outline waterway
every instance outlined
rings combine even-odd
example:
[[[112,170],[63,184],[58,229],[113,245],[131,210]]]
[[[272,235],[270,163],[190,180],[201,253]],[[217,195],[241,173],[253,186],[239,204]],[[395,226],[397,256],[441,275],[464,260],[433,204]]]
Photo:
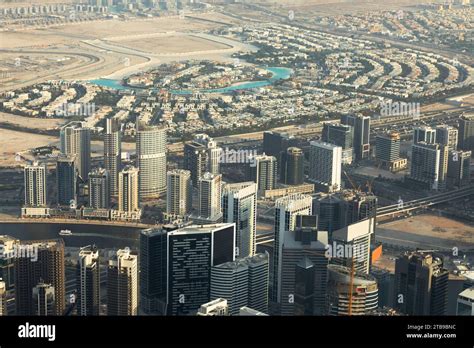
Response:
[[[293,70],[289,68],[279,67],[269,67],[265,69],[273,75],[268,80],[256,81],[247,82],[223,88],[215,89],[182,90],[170,90],[171,93],[179,95],[189,95],[197,92],[205,94],[214,93],[229,93],[234,91],[260,88],[274,84],[276,81],[290,78],[293,73]],[[117,90],[133,90],[133,87],[125,86],[122,85],[120,80],[104,79],[96,79],[94,80],[90,80],[89,82],[97,85]]]
[[[134,227],[126,227],[107,225],[73,224],[61,223],[62,224],[46,223],[19,223],[14,222],[10,223],[0,223],[0,235],[9,235],[21,240],[34,240],[55,239],[62,238],[68,247],[80,247],[88,245],[95,244],[100,248],[122,248],[127,247],[134,248],[138,248],[138,244],[139,234],[142,228]],[[69,236],[59,236],[60,230],[70,230],[73,234]]]

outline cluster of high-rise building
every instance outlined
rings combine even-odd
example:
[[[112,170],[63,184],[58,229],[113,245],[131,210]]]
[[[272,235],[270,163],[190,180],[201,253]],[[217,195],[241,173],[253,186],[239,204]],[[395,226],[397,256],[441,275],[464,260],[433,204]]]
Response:
[[[60,135],[60,153],[56,162],[56,200],[48,201],[46,195],[48,191],[47,182],[48,170],[46,164],[34,163],[25,167],[25,205],[22,211],[22,216],[54,216],[56,210],[71,210],[72,215],[77,215],[75,211],[81,205],[80,214],[86,218],[100,218],[122,220],[139,220],[141,213],[139,202],[144,199],[158,197],[166,193],[166,128],[159,126],[149,126],[137,120],[136,146],[137,151],[136,166],[122,163],[121,148],[121,125],[115,117],[107,119],[103,137],[104,143],[103,167],[91,167],[91,129],[86,127],[83,122],[71,122],[61,128]]]
[[[474,147],[474,143],[470,139],[474,137],[474,121],[471,116],[466,115],[460,118],[459,129],[451,126],[444,125],[440,125],[435,128],[429,127],[418,127],[414,129],[413,140],[413,144],[411,150],[411,165],[409,179],[421,185],[426,189],[441,190],[468,185],[470,182],[470,159]]]
[[[214,300],[224,297],[229,305],[228,314],[236,314],[241,307],[247,306],[263,312],[268,312],[268,291],[269,263],[267,254],[252,253],[243,257],[239,256],[236,245],[236,224],[232,222],[203,225],[190,225],[179,228],[173,225],[145,230],[140,233],[140,284],[141,308],[143,313],[163,315],[187,315],[196,314],[202,305]]]
[[[431,251],[407,252],[397,258],[389,293],[384,275],[372,266],[371,243],[374,218],[365,218],[331,233],[318,229],[318,215],[313,215],[311,196],[297,195],[278,200],[275,215],[275,241],[272,253],[252,251],[245,255],[239,254],[237,241],[238,225],[234,222],[198,225],[165,225],[140,231],[138,250],[123,248],[108,256],[95,246],[87,246],[80,249],[76,259],[75,288],[66,294],[65,248],[63,240],[23,241],[7,236],[0,236],[0,240],[6,252],[20,245],[27,246],[34,252],[21,254],[11,258],[3,258],[0,264],[0,314],[43,315],[195,315],[204,316],[227,315],[371,315],[390,302],[396,312],[412,315],[443,315],[447,314],[449,272],[445,269],[442,257]],[[458,296],[459,314],[470,315],[471,290],[466,287]],[[339,255],[339,245],[344,252]]]
[[[15,292],[16,313],[44,315],[75,313],[79,315],[211,315],[365,315],[375,313],[379,307],[390,305],[399,313],[423,315],[446,315],[448,273],[439,254],[421,251],[406,253],[398,258],[393,279],[373,267],[378,199],[372,192],[345,189],[342,180],[343,166],[370,158],[370,117],[358,115],[344,115],[339,122],[324,122],[322,138],[308,143],[306,156],[296,139],[283,133],[264,132],[263,153],[243,158],[244,182],[224,182],[221,167],[227,158],[214,140],[205,134],[198,134],[184,145],[184,159],[181,168],[167,169],[167,132],[164,126],[152,126],[138,119],[136,123],[136,160],[121,163],[121,125],[115,117],[106,120],[104,134],[104,157],[101,165],[92,166],[91,153],[91,130],[79,122],[72,122],[61,128],[61,153],[56,162],[56,209],[80,211],[84,217],[105,217],[109,219],[140,220],[142,201],[167,198],[162,225],[141,231],[138,250],[121,249],[111,258],[103,259],[95,246],[81,248],[77,262],[75,302],[68,302],[64,285],[64,246],[61,241],[30,242],[39,250],[39,264],[23,257],[1,267],[15,274],[0,281],[0,311],[7,312],[8,293]],[[463,117],[459,130],[451,126],[415,127],[409,179],[436,190],[469,184],[471,118]],[[50,211],[47,183],[48,166],[35,162],[25,167],[25,216],[42,216]],[[404,169],[408,161],[400,157],[400,135],[396,132],[376,136],[375,158],[380,166],[393,171]],[[277,197],[273,209],[273,245],[257,245],[257,201]],[[106,300],[101,295],[101,271],[107,268]],[[41,263],[54,265],[46,270]],[[462,301],[472,295],[466,292]]]

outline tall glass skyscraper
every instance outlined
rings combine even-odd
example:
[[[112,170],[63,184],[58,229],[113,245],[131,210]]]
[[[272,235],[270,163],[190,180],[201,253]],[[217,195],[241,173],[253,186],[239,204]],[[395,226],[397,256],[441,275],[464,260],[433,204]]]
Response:
[[[121,169],[121,141],[120,124],[117,119],[111,118],[106,120],[106,128],[104,138],[104,168],[108,171],[110,179],[109,182],[111,195],[116,196],[118,193],[118,174]]]
[[[141,231],[139,240],[140,246],[140,258],[139,262],[140,274],[140,306],[143,311],[148,314],[153,314],[166,315],[167,272],[167,235],[168,231],[160,228],[152,228]]]
[[[281,298],[281,286],[282,264],[282,257],[283,245],[286,231],[293,231],[296,226],[296,215],[311,215],[312,211],[312,196],[301,194],[293,194],[276,200],[275,205],[275,237],[273,257],[273,281],[271,295],[272,302],[280,302]]]
[[[76,272],[77,276],[76,280],[77,284],[77,314],[82,316],[99,315],[100,299],[100,271],[99,254],[98,249],[94,246],[88,246],[80,249]]]
[[[210,298],[210,275],[212,266],[235,260],[235,223],[223,223],[211,225],[193,225],[169,232],[167,236],[168,241],[167,246],[168,255],[167,268],[167,301],[168,315],[183,315],[196,313],[202,304],[209,302]]]
[[[166,152],[166,147],[167,139],[166,128],[159,126],[150,126],[141,121],[137,120],[136,150],[137,154],[137,166],[139,170],[139,189],[140,199],[158,197],[166,192],[166,165],[167,161]]]
[[[35,162],[31,165],[27,165],[24,170],[25,194],[25,205],[31,207],[42,207],[46,206],[47,202],[46,171],[46,167]]]
[[[234,222],[236,225],[236,248],[237,257],[243,257],[255,255],[256,250],[256,203],[257,185],[253,182],[242,182],[244,183],[226,184],[223,188],[223,197],[222,202],[223,206],[223,222]]]
[[[63,155],[58,157],[56,169],[57,193],[57,203],[60,205],[69,206],[72,200],[77,202],[77,172],[75,164],[75,156],[65,156]]]
[[[60,135],[60,145],[61,153],[65,155],[75,155],[76,165],[80,177],[85,182],[87,181],[90,170],[91,156],[91,146],[90,129],[85,127],[82,122],[70,122],[61,128]]]

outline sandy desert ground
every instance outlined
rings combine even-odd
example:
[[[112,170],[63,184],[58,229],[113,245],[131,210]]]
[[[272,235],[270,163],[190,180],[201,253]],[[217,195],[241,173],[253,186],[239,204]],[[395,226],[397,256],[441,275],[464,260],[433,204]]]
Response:
[[[15,153],[26,151],[33,148],[50,144],[56,142],[57,138],[49,136],[35,134],[29,133],[25,133],[3,129],[0,129],[0,166],[17,166],[18,162],[15,161]]]
[[[50,119],[38,118],[24,117],[16,115],[0,112],[0,123],[8,123],[22,127],[26,127],[30,129],[40,129],[44,130],[51,129],[56,129],[62,125],[67,121],[63,119]],[[2,130],[0,130],[0,137],[2,137]]]
[[[474,226],[446,218],[429,214],[415,216],[410,218],[392,222],[378,226],[376,234],[376,239],[389,244],[412,246],[416,246],[424,248],[449,249],[454,247],[463,248],[474,248]]]
[[[120,41],[120,45],[130,48],[134,48],[138,50],[157,54],[164,53],[182,53],[191,52],[199,50],[202,51],[206,50],[225,49],[230,47],[230,46],[217,42],[190,35],[179,35],[171,34],[168,36],[158,36],[139,39],[132,39]]]
[[[225,42],[202,36],[201,33],[240,21],[216,12],[206,14],[191,14],[183,19],[176,16],[148,19],[121,20],[117,19],[68,24],[41,29],[1,32],[0,70],[7,71],[8,79],[3,79],[0,88],[0,92],[26,86],[49,79],[93,79],[102,77],[119,78],[137,71],[151,68],[165,61],[185,59],[193,55],[197,58],[204,57],[212,59],[219,58],[227,59],[238,48]],[[17,58],[22,56],[30,57],[28,65],[17,67],[12,63]],[[67,61],[51,65],[40,64],[41,60],[47,59],[51,62],[66,57]],[[165,55],[162,60],[159,55]]]
[[[192,15],[192,18],[188,17],[181,19],[176,16],[148,19],[139,19],[126,21],[117,19],[78,23],[52,27],[45,29],[3,32],[1,36],[2,49],[11,48],[29,47],[44,48],[59,45],[64,45],[73,46],[83,40],[105,39],[120,36],[130,36],[151,33],[182,32],[200,32],[223,26],[221,23],[237,23],[235,19],[219,14],[210,14]]]

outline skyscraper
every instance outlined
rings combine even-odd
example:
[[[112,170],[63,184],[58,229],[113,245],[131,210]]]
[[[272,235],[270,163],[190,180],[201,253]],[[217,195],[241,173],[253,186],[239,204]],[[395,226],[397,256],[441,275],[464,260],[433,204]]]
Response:
[[[377,310],[378,305],[378,286],[375,278],[364,273],[355,272],[352,276],[351,268],[338,265],[328,265],[328,286],[327,290],[328,300],[328,315],[369,315],[371,311]],[[352,296],[352,301],[348,299]]]
[[[64,242],[61,240],[46,240],[41,242],[33,241],[23,242],[23,246],[30,248],[31,252],[15,259],[15,298],[17,315],[34,315],[33,298],[33,289],[41,280],[46,283],[51,285],[54,289],[55,298],[54,315],[63,315],[65,308],[65,275],[64,252]]]
[[[323,125],[322,138],[320,139],[324,142],[333,144],[342,148],[342,164],[351,164],[353,160],[353,156],[354,128],[348,125],[335,123],[336,122],[324,122]]]
[[[166,315],[167,275],[167,231],[160,228],[151,228],[140,232],[140,261],[140,306],[143,311],[148,314],[157,314]]]
[[[119,200],[118,209],[121,211],[128,212],[137,211],[139,208],[139,170],[132,166],[125,166],[119,174]]]
[[[98,316],[100,307],[100,271],[99,252],[95,246],[87,246],[80,249],[78,262],[77,265],[76,277],[77,287],[77,314],[81,316]]]
[[[93,208],[100,209],[105,209],[109,208],[110,204],[110,194],[109,173],[103,168],[95,168],[88,174],[89,180],[89,206]]]
[[[316,198],[313,205],[313,214],[318,215],[318,229],[322,231],[327,231],[331,235],[333,231],[339,229],[344,225],[342,209],[343,202],[339,197],[330,194],[322,197]]]
[[[233,261],[216,265],[211,268],[211,299],[223,298],[227,300],[229,314],[234,315],[238,314],[241,307],[248,306],[259,311],[266,313],[268,312],[269,265],[269,256],[266,252],[265,254],[258,254]]]
[[[423,142],[420,142],[412,146],[412,160],[410,174],[410,179],[423,184],[428,189],[438,190],[442,188],[445,182],[447,172],[448,154],[447,146],[436,144],[427,144]]]
[[[91,146],[90,129],[85,127],[83,123],[74,121],[67,124],[61,128],[60,135],[60,146],[62,154],[71,156],[75,156],[76,166],[80,178],[85,182],[87,181],[90,170],[91,152]]]
[[[336,123],[332,122],[323,122],[322,141],[329,143],[342,147],[344,149],[352,148],[353,140],[353,129],[350,125]]]
[[[450,188],[455,187],[461,187],[470,184],[470,169],[471,151],[450,151],[448,158],[448,167],[447,178],[448,184]]]
[[[199,178],[207,171],[208,163],[208,154],[207,147],[200,143],[195,141],[191,141],[186,143],[184,149],[184,168],[191,172],[192,183],[194,187],[197,187]]]
[[[332,263],[350,267],[354,266],[355,270],[364,274],[369,274],[370,268],[370,261],[371,251],[370,247],[372,236],[375,231],[375,220],[372,218],[353,223],[333,232],[331,238],[332,242],[338,247],[340,246],[344,253],[341,257],[332,257]]]
[[[286,151],[282,153],[281,157],[280,170],[280,181],[285,184],[290,185],[300,185],[304,183],[304,155],[303,151],[299,148],[295,147],[289,147]]]
[[[310,141],[310,159],[309,178],[316,184],[316,188],[325,192],[333,192],[341,189],[342,157],[342,148],[332,144],[316,141]]]
[[[341,124],[346,125],[353,127],[353,146],[356,159],[357,160],[365,159],[369,157],[370,149],[370,116],[354,115],[343,115],[341,118]]]
[[[183,315],[196,313],[202,304],[209,302],[210,298],[210,275],[212,266],[235,260],[235,223],[223,223],[213,225],[189,226],[167,233],[168,242],[167,300],[168,315]]]
[[[63,156],[58,156],[57,165],[56,177],[57,187],[57,201],[59,205],[68,206],[71,204],[71,201],[77,201],[77,171],[75,165],[75,156]]]
[[[374,277],[377,281],[378,295],[378,304],[379,308],[390,307],[388,308],[393,308],[393,288],[394,274],[389,269],[379,268],[375,266],[371,267],[370,275]]]
[[[177,169],[167,172],[167,207],[166,211],[168,215],[183,217],[189,214],[192,208],[192,191],[191,172],[188,170]]]
[[[256,199],[257,187],[254,182],[245,182],[241,183],[227,184],[223,186],[223,197],[222,201],[223,213],[223,222],[231,223],[234,222],[236,226],[236,257],[243,257],[255,255],[256,249]]]
[[[396,170],[397,168],[395,167],[397,162],[400,158],[400,137],[399,133],[395,132],[385,134],[377,135],[376,138],[376,157],[377,163],[381,164],[385,168],[391,170]]]
[[[436,129],[430,128],[432,127],[423,126],[422,127],[418,127],[414,128],[413,144],[423,143],[430,144],[435,144],[436,142]]]
[[[109,261],[107,276],[107,314],[110,316],[129,316],[138,314],[138,256],[127,249],[119,249],[117,253],[116,259]]]
[[[104,137],[104,166],[109,174],[110,194],[114,196],[118,195],[118,175],[121,168],[121,141],[120,124],[117,118],[107,118],[106,121],[106,127]]]
[[[460,117],[459,130],[459,149],[466,151],[474,151],[474,114],[467,114]]]
[[[429,252],[417,251],[415,252],[407,252],[396,260],[395,267],[395,297],[394,302],[397,309],[403,313],[410,315],[446,315],[448,287],[448,280],[449,272],[443,268],[443,260],[438,256],[434,255]]]
[[[222,221],[222,174],[212,174],[207,171],[199,180],[198,195],[199,203],[197,216],[193,217],[193,219],[197,224],[204,223],[217,223]]]
[[[326,300],[327,272],[328,260],[325,255],[325,248],[328,243],[328,236],[326,231],[318,231],[317,227],[317,216],[297,215],[294,230],[285,231],[282,241],[280,287],[279,306],[281,315],[324,315],[326,311]]]
[[[146,125],[143,121],[137,120],[136,148],[137,156],[137,166],[139,170],[139,199],[157,197],[166,192],[166,165],[167,161],[166,152],[167,137],[166,130],[163,126],[152,126]]]
[[[377,210],[378,200],[376,196],[369,192],[367,193],[359,191],[353,190],[345,190],[341,192],[340,191],[339,196],[343,201],[343,214],[342,212],[343,224],[346,226],[365,219],[370,218],[375,219]]]
[[[251,162],[247,166],[247,179],[256,183],[259,194],[263,194],[264,191],[274,189],[276,185],[277,171],[277,162],[275,157],[264,155],[258,155],[251,158]]]
[[[273,282],[271,292],[271,300],[274,302],[280,302],[281,298],[282,259],[281,258],[284,240],[286,231],[293,231],[296,226],[296,215],[311,215],[312,211],[312,197],[308,195],[298,194],[294,194],[280,198],[275,201],[275,236],[273,258],[273,265],[272,269],[273,275]]]
[[[334,194],[323,195],[314,199],[313,204],[313,214],[318,216],[318,230],[327,231],[331,239],[332,232],[351,224],[369,218],[375,218],[377,209],[377,197],[372,194],[353,190],[344,190]]]
[[[207,148],[207,166],[206,171],[215,174],[220,174],[220,157],[223,149],[217,146],[217,142],[210,137],[206,134],[196,134],[194,138],[195,141],[203,145]]]
[[[451,126],[445,125],[440,125],[436,126],[436,142],[442,145],[444,145],[448,146],[448,151],[456,150],[457,149],[458,141],[458,130],[455,128]]]
[[[27,165],[24,170],[25,194],[25,205],[31,207],[42,207],[46,206],[47,202],[46,169],[46,167],[35,162],[31,165]]]
[[[33,303],[33,315],[42,316],[48,316],[55,315],[55,305],[56,307],[55,298],[55,293],[54,288],[51,284],[47,284],[41,281],[32,289]]]
[[[269,156],[273,156],[280,160],[280,153],[286,151],[290,147],[297,146],[297,140],[296,138],[285,133],[270,131],[265,131],[263,135],[264,136],[263,141],[263,152]]]

